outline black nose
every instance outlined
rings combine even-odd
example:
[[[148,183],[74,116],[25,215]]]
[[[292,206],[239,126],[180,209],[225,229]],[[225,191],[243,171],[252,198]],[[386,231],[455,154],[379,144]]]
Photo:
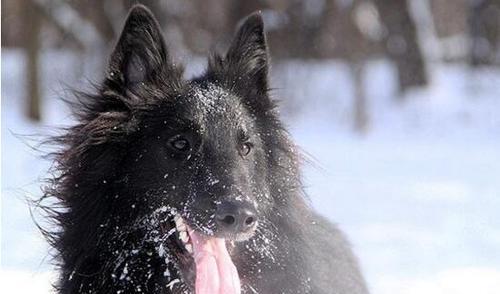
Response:
[[[247,202],[228,201],[224,201],[217,205],[216,216],[216,221],[218,225],[220,230],[231,233],[242,233],[247,231],[255,225],[257,221],[257,216],[256,211],[253,205]]]

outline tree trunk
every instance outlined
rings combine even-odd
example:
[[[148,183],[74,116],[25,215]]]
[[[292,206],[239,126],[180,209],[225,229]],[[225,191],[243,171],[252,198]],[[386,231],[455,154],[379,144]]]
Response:
[[[497,53],[500,48],[500,0],[480,0],[480,1],[471,2],[469,22],[471,43],[470,54],[470,63],[474,66],[495,64],[500,62]]]
[[[36,8],[30,0],[24,0],[26,4],[24,11],[25,38],[24,43],[26,55],[26,81],[27,83],[26,88],[28,89],[27,94],[27,104],[26,113],[29,119],[35,121],[39,121],[41,118],[41,103],[39,77],[39,64],[40,42],[39,35],[41,27],[41,16]]]
[[[369,121],[367,99],[363,79],[363,74],[364,64],[362,61],[350,62],[350,67],[352,72],[354,91],[353,104],[353,116],[354,130],[359,133],[366,133],[369,125]]]
[[[385,39],[386,51],[388,55],[396,64],[398,70],[399,82],[399,90],[401,94],[410,87],[422,86],[426,85],[428,80],[422,54],[417,41],[416,28],[415,24],[409,13],[409,7],[406,0],[375,0],[374,2],[379,12],[381,21],[387,29],[387,35]]]

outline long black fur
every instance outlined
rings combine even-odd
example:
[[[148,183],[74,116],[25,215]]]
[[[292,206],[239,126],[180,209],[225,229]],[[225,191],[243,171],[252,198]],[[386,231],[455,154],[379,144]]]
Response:
[[[73,106],[78,123],[52,141],[62,148],[55,155],[54,174],[42,200],[51,202],[47,209],[58,228],[46,234],[52,246],[56,249],[60,272],[56,288],[59,293],[193,293],[193,278],[189,267],[192,261],[180,260],[170,239],[160,228],[176,213],[182,214],[192,227],[207,234],[219,234],[212,217],[217,201],[242,197],[256,204],[259,221],[257,230],[248,240],[237,242],[230,249],[232,258],[238,269],[244,293],[325,293],[352,294],[368,293],[355,260],[344,237],[334,226],[311,210],[301,188],[298,152],[279,120],[273,100],[269,97],[268,72],[268,53],[261,16],[257,13],[248,17],[238,31],[228,51],[224,56],[212,54],[205,74],[190,80],[182,79],[182,68],[171,61],[159,27],[151,13],[144,6],[135,6],[130,12],[121,36],[111,56],[106,77],[94,94],[80,94],[79,104]],[[190,155],[174,153],[167,145],[170,139],[181,133],[193,144]],[[246,139],[252,142],[252,153],[244,158],[237,150]]]

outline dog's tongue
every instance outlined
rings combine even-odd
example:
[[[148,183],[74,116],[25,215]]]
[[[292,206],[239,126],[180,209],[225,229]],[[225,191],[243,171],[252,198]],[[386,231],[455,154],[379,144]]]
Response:
[[[196,266],[196,285],[195,283],[196,294],[241,294],[240,282],[237,270],[231,259],[226,247],[225,240],[220,238],[208,237],[202,236],[190,229],[189,232],[193,246],[193,254]]]

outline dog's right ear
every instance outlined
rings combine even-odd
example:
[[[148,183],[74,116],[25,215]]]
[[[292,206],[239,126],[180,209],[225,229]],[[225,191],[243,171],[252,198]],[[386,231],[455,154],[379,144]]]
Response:
[[[160,80],[164,83],[170,80],[179,78],[175,67],[171,61],[158,23],[148,8],[142,5],[136,5],[130,11],[124,26],[123,30],[110,59],[107,75],[108,80],[118,84],[119,86],[133,91],[148,83],[153,83],[157,80]]]
[[[83,138],[89,138],[90,143],[81,143],[87,147],[119,139],[122,135],[131,131],[136,127],[137,120],[135,120],[131,110],[138,104],[147,104],[154,99],[165,99],[165,93],[174,92],[182,86],[182,71],[171,62],[159,25],[150,11],[142,5],[136,5],[131,10],[127,18],[122,32],[111,56],[105,78],[96,95],[88,95],[84,93],[77,93],[81,106],[75,110],[82,121],[82,127],[79,131]],[[161,87],[161,91],[156,90]]]

